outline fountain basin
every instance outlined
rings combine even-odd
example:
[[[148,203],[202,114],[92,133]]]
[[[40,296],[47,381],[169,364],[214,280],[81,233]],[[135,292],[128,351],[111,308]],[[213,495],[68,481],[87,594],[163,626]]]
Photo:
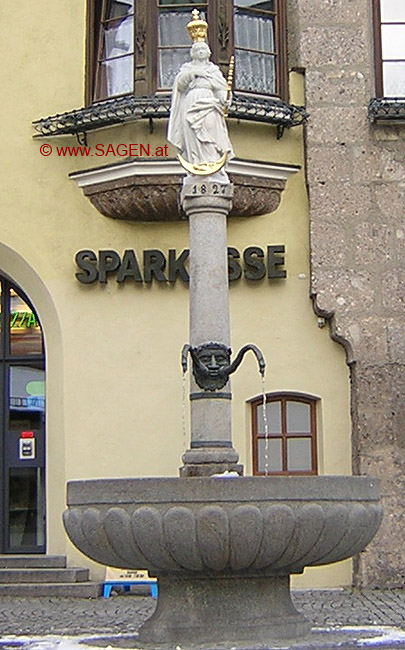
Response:
[[[379,481],[366,477],[338,476],[311,477],[165,478],[111,479],[75,481],[68,484],[68,509],[64,514],[64,524],[70,539],[87,556],[100,563],[121,568],[145,568],[159,579],[158,609],[140,630],[140,639],[147,643],[173,643],[202,644],[212,642],[263,642],[273,638],[293,638],[308,631],[309,626],[292,605],[289,592],[289,574],[302,572],[305,566],[326,564],[347,558],[362,550],[372,539],[380,525],[382,509],[379,503]]]
[[[331,563],[350,557],[365,548],[379,528],[382,510],[379,504],[379,485],[377,480],[364,477],[319,476],[315,477],[259,477],[178,479],[174,478],[108,479],[76,481],[68,483],[68,509],[64,514],[64,523],[70,539],[85,554],[99,563],[120,568],[146,568],[150,571],[191,572],[209,571],[230,573],[251,570],[265,570],[276,575],[300,573],[305,566]]]

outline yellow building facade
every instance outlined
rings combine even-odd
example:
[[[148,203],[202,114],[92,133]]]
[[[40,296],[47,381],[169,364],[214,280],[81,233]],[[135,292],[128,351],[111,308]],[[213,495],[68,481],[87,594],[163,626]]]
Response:
[[[15,434],[11,441],[7,415],[3,416],[3,460],[2,511],[4,535],[1,553],[36,552],[67,555],[69,565],[90,565],[95,580],[103,577],[104,568],[91,563],[71,547],[62,525],[67,480],[104,477],[176,476],[189,441],[188,376],[184,390],[180,359],[181,346],[188,341],[188,285],[178,276],[172,281],[145,280],[145,251],[161,251],[168,265],[170,249],[177,258],[188,246],[188,225],[185,219],[147,221],[110,218],[100,213],[78,185],[81,173],[94,169],[116,169],[130,161],[136,166],[146,162],[175,164],[175,151],[166,144],[167,118],[154,118],[152,134],[148,118],[87,132],[87,144],[79,145],[73,135],[35,138],[32,122],[46,115],[55,115],[83,106],[86,29],[86,3],[32,0],[29,11],[11,4],[2,8],[0,49],[2,60],[6,62],[1,109],[3,128],[0,236],[0,272],[3,289],[27,298],[24,309],[34,308],[44,336],[46,378],[45,445],[43,484],[45,535],[24,545],[17,531],[28,523],[13,524],[9,446],[19,444],[21,429],[33,429],[32,401],[21,402],[19,416],[15,416],[15,397],[8,378],[16,366],[28,373],[30,348],[23,359],[2,349],[3,413],[14,412]],[[308,201],[305,176],[303,126],[286,129],[279,139],[275,125],[233,118],[227,120],[237,162],[288,169],[289,173],[276,210],[257,216],[229,217],[227,245],[238,252],[241,277],[230,282],[231,341],[234,352],[247,342],[255,343],[268,361],[264,390],[271,400],[314,403],[315,433],[315,466],[301,468],[292,457],[289,472],[351,475],[351,439],[349,372],[343,347],[331,339],[327,321],[314,313],[310,296]],[[254,358],[247,358],[232,378],[233,400],[233,441],[247,474],[265,471],[262,457],[254,459],[253,418],[259,419],[263,387]],[[122,264],[125,251],[134,251],[142,279],[129,273],[117,283],[118,268],[109,272],[104,281],[80,282],[77,276],[88,277],[75,261],[79,251],[88,251],[82,258],[100,274],[100,252],[116,252]],[[351,584],[351,563],[347,561],[336,566],[308,570],[294,581],[297,587],[337,586]],[[303,77],[297,72],[289,72],[289,102],[303,105]],[[131,144],[165,153],[154,157],[115,155],[118,146]],[[62,155],[62,147],[90,146],[90,155]],[[16,453],[14,470],[32,466]],[[28,323],[19,332],[11,327],[11,336],[27,336]],[[268,471],[280,471],[276,461],[270,460]],[[36,531],[42,526],[36,510]],[[6,312],[1,327],[8,328]],[[12,473],[18,487],[18,471]]]

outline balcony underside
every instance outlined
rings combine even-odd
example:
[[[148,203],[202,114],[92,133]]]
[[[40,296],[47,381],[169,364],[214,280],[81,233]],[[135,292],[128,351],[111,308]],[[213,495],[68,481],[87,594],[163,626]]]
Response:
[[[177,160],[169,159],[162,161],[139,159],[70,174],[70,178],[76,182],[90,201],[103,216],[131,221],[162,222],[186,219],[177,201],[184,172]],[[230,179],[234,184],[234,198],[230,217],[249,217],[272,213],[276,210],[281,200],[281,194],[289,177],[300,169],[295,165],[283,165],[235,159],[228,162],[227,171]]]

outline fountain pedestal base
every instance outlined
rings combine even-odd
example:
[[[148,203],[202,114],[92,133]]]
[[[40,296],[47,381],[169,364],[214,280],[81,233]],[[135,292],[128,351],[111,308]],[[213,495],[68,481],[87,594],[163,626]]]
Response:
[[[267,643],[272,640],[301,638],[310,631],[310,625],[302,615],[298,613],[291,601],[288,576],[238,575],[178,575],[159,574],[159,595],[157,607],[151,618],[140,628],[139,639],[142,643],[149,644],[203,645],[209,643],[228,643],[237,644],[243,642]]]
[[[273,639],[300,640],[309,629],[308,623],[296,611],[290,599],[288,575],[302,572],[305,566],[320,565],[342,560],[360,552],[373,537],[381,522],[382,510],[379,504],[379,485],[376,479],[349,476],[265,477],[227,478],[170,478],[102,479],[68,483],[68,509],[64,514],[64,521],[69,537],[82,552],[99,563],[120,568],[144,568],[159,579],[157,609],[140,630],[141,646],[154,650],[165,645],[171,650],[178,645],[184,649],[196,647],[207,650],[220,647],[245,648],[269,647]]]

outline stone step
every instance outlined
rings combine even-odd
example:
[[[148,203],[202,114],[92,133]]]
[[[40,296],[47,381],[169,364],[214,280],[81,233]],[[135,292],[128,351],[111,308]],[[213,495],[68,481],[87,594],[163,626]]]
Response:
[[[0,569],[0,584],[21,583],[73,583],[89,581],[89,570],[86,568],[80,568],[72,567],[70,568],[10,568]]]
[[[9,554],[0,555],[0,569],[7,568],[66,568],[66,556],[58,555],[32,554],[27,555]]]
[[[86,598],[98,598],[102,593],[102,583],[88,582],[82,582],[80,583],[30,583],[0,584],[0,599],[2,596],[23,597],[27,597],[31,598],[38,597],[63,597]]]

